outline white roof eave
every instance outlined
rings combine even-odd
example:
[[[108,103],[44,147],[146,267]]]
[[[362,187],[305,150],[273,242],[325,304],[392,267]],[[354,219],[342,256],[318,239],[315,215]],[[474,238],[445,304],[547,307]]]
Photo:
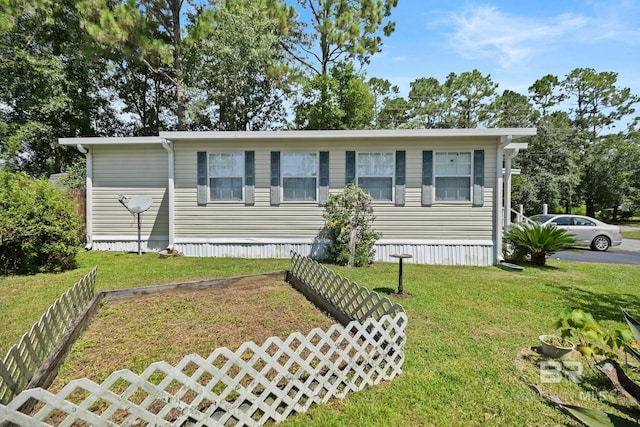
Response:
[[[79,144],[84,145],[118,145],[141,144],[161,144],[166,141],[164,138],[157,136],[142,136],[136,137],[133,136],[129,137],[85,137],[63,138],[59,138],[58,141],[60,145],[70,145],[74,146]]]
[[[186,140],[223,140],[288,139],[349,139],[353,138],[364,139],[440,138],[473,137],[493,137],[497,138],[509,135],[514,139],[535,135],[536,128],[476,128],[472,129],[414,129],[392,130],[302,130],[280,131],[249,131],[231,132],[209,131],[180,131],[160,132],[160,137],[173,141]]]
[[[317,140],[374,139],[383,140],[388,139],[397,140],[422,138],[429,139],[452,138],[495,138],[497,144],[502,137],[511,136],[512,140],[535,135],[537,131],[536,128],[474,128],[472,129],[414,129],[392,130],[303,130],[281,131],[241,131],[233,132],[211,131],[174,131],[160,132],[159,136],[121,137],[93,137],[59,138],[59,145],[120,145],[143,144],[162,144],[169,140],[174,142],[179,141],[190,141],[207,140],[211,141],[238,140],[252,141],[261,140]],[[505,148],[526,148],[526,143],[512,143]]]

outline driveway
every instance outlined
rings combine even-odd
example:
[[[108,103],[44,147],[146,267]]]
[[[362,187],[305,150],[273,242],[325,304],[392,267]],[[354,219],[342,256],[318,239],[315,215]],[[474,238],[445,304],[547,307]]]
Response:
[[[589,262],[601,263],[624,264],[640,265],[640,240],[624,238],[620,246],[613,247],[605,252],[592,251],[587,248],[578,248],[574,251],[568,251],[558,252],[550,256],[549,259],[554,260],[563,260]],[[640,229],[623,226],[622,231],[640,231]]]

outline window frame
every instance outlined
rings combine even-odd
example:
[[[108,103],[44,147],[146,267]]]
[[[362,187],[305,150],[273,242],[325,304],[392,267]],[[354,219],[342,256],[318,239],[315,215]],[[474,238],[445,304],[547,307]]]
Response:
[[[320,156],[319,151],[282,151],[280,154],[280,193],[281,203],[286,204],[317,204],[319,199],[320,161]],[[314,196],[313,200],[287,200],[285,197],[285,178],[311,178],[315,180],[314,190],[313,194]],[[315,173],[310,176],[301,176],[295,175],[285,176],[285,156],[290,155],[297,155],[313,155],[315,159]]]
[[[433,180],[433,199],[434,203],[468,204],[473,203],[474,199],[474,152],[473,148],[468,150],[433,150],[433,162],[432,166]],[[446,200],[438,198],[438,178],[468,178],[469,186],[468,185],[469,193],[469,197],[464,200]],[[438,164],[438,157],[443,154],[458,154],[456,155],[465,154],[469,154],[469,173],[464,175],[458,174],[438,174],[437,170]]]
[[[368,194],[370,195],[374,203],[395,203],[396,168],[396,150],[391,151],[356,151],[355,168],[355,184]],[[391,176],[383,175],[360,175],[359,161],[361,155],[371,155],[374,154],[390,155],[391,161]],[[360,185],[360,178],[391,178],[389,189],[390,199],[376,199],[366,190]]]
[[[246,182],[245,159],[245,151],[212,151],[207,153],[207,188],[208,202],[213,203],[226,204],[241,203],[245,203],[245,188]],[[234,200],[219,200],[213,198],[211,180],[215,178],[241,178],[240,194],[241,198]],[[216,155],[239,155],[241,162],[240,168],[242,173],[241,176],[232,175],[234,176],[211,176],[211,158]]]

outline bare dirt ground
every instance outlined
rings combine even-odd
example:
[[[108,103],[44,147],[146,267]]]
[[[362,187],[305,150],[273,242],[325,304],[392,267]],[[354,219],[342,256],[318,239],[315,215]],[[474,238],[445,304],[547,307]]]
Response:
[[[151,362],[163,360],[174,365],[186,355],[196,353],[206,358],[215,349],[223,346],[235,351],[243,342],[253,341],[259,345],[272,335],[284,338],[296,330],[305,334],[315,327],[327,328],[336,321],[325,315],[288,284],[268,276],[251,276],[234,284],[214,287],[202,290],[179,289],[141,297],[131,300],[105,302],[83,335],[74,345],[50,390],[56,392],[72,379],[85,377],[100,383],[113,371],[126,368],[140,374]]]

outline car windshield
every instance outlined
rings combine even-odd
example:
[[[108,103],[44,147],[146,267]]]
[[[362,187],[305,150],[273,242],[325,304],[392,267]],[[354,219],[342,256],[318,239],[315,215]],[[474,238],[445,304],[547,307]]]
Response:
[[[531,220],[539,223],[542,224],[553,218],[553,215],[544,215],[540,214],[542,215],[535,215],[530,217],[529,219]]]

